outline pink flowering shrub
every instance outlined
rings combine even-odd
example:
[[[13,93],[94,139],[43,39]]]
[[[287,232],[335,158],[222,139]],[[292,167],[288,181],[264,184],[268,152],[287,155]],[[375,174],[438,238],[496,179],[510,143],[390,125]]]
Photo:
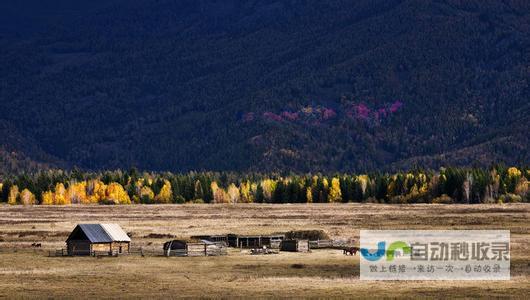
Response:
[[[279,122],[283,121],[282,117],[281,116],[271,112],[265,112],[264,114],[263,112],[263,117],[270,120]]]
[[[283,111],[279,114],[269,111],[262,113],[262,119],[279,122],[285,121],[290,122],[302,122],[309,125],[320,125],[324,122],[337,117],[338,113],[334,109],[318,105],[314,107],[310,106],[303,107],[296,111]],[[370,107],[364,103],[354,104],[354,103],[342,108],[344,114],[351,119],[359,119],[368,121],[373,120],[377,120],[378,121],[388,117],[399,110],[404,104],[399,100],[390,104],[386,104],[382,107],[376,109]],[[249,112],[244,114],[242,118],[243,122],[250,122],[256,120],[256,114],[253,112]]]
[[[389,109],[391,113],[394,113],[398,111],[403,105],[403,104],[400,100],[396,101],[391,105],[390,109]]]
[[[299,119],[299,113],[297,112],[291,112],[285,111],[281,113],[281,117],[282,117],[287,120],[291,121],[295,121]]]
[[[388,117],[392,114],[398,111],[403,105],[402,101],[397,101],[389,106],[388,104],[383,107],[376,109],[372,109],[363,103],[358,104],[354,104],[346,110],[346,115],[350,118],[358,118],[364,120],[373,120],[371,119],[379,120]]]
[[[371,110],[371,109],[366,106],[366,105],[362,103],[358,105],[357,104],[356,110],[357,108],[357,115],[358,117],[366,120],[370,118]]]
[[[324,107],[322,115],[324,120],[328,120],[336,117],[337,115],[337,114],[333,109],[325,108]]]

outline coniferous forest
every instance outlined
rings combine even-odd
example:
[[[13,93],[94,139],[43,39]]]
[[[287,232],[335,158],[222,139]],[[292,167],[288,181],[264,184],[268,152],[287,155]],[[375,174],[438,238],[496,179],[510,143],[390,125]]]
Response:
[[[3,202],[14,204],[122,203],[353,202],[416,203],[428,202],[457,203],[527,202],[530,116],[530,64],[529,3],[524,1],[432,1],[366,0],[294,1],[96,0],[88,2],[56,1],[43,5],[41,1],[26,0],[15,3],[0,2],[0,177]],[[100,170],[128,170],[133,167],[154,172]],[[518,167],[489,167],[496,164]]]
[[[486,168],[492,164],[527,165],[530,161],[529,141],[530,113],[530,31],[530,1],[389,0],[265,1],[128,0],[59,1],[22,0],[0,2],[0,172],[38,171],[46,167],[106,170],[137,168],[143,170],[185,172],[193,170],[255,172],[335,172],[364,173],[374,171],[392,172],[420,167],[438,170],[442,166],[477,167]]]
[[[443,168],[438,171],[417,170],[392,174],[375,173],[365,174],[343,174],[325,175],[321,174],[289,175],[249,173],[236,173],[192,172],[184,174],[140,172],[135,169],[124,171],[119,170],[94,173],[83,172],[76,169],[72,171],[52,170],[4,178],[0,184],[1,200],[10,204],[38,205],[99,204],[117,204],[223,203],[338,203],[359,202],[405,204],[410,203],[463,203],[467,204],[490,203],[530,202],[529,188],[530,170],[526,168],[496,166],[488,169],[474,168]]]

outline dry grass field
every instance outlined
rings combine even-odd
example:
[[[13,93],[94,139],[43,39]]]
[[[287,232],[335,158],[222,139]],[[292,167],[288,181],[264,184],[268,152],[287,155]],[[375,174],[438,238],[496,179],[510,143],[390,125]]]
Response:
[[[477,297],[528,298],[530,291],[530,204],[498,205],[384,205],[370,204],[314,205],[192,205],[120,206],[14,207],[0,205],[0,298],[157,298],[190,297],[217,298],[281,297],[336,298],[375,297],[404,298],[416,297],[429,298],[472,298]],[[117,222],[132,236],[133,247],[160,248],[168,238],[156,238],[160,233],[185,237],[198,234],[234,233],[249,234],[265,234],[301,229],[323,229],[334,239],[358,239],[359,229],[507,229],[511,230],[512,254],[512,279],[508,281],[429,281],[371,282],[359,280],[359,257],[345,257],[339,250],[316,250],[311,253],[286,253],[264,256],[250,256],[248,252],[231,249],[228,256],[220,257],[170,258],[133,255],[116,258],[97,258],[47,257],[47,250],[64,247],[64,241],[76,223]],[[42,243],[43,249],[31,249],[31,243]]]

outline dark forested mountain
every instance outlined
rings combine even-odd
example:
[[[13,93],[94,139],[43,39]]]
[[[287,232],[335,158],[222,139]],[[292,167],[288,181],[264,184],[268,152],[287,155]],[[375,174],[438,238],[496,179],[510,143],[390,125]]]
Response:
[[[0,2],[0,167],[77,166],[92,169],[137,167],[143,169],[183,171],[193,169],[273,171],[358,171],[419,166],[436,168],[441,165],[488,165],[492,163],[529,164],[530,94],[530,1],[386,0],[331,0],[325,1],[291,0],[279,1],[203,0],[51,1],[21,0]]]

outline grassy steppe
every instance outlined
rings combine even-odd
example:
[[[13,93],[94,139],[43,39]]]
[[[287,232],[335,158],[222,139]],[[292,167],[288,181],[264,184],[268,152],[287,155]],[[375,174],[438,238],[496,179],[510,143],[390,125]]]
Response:
[[[24,207],[0,206],[0,298],[149,298],[186,297],[328,297],[348,298],[357,297],[501,297],[524,298],[530,293],[530,204],[498,205],[385,205],[369,204],[315,205],[189,205]],[[159,249],[166,238],[154,238],[158,235],[167,234],[183,237],[196,234],[235,233],[263,234],[298,229],[324,229],[334,238],[358,239],[359,229],[510,229],[512,234],[512,281],[469,281],[465,282],[439,281],[373,282],[359,281],[358,257],[347,257],[337,250],[319,250],[304,254],[288,253],[266,256],[253,256],[233,248],[227,257],[176,258],[128,256],[117,258],[51,258],[46,256],[47,250],[63,247],[68,233],[76,224],[83,222],[116,222],[132,235],[133,247]],[[34,242],[43,243],[43,249],[36,250],[29,247]]]

